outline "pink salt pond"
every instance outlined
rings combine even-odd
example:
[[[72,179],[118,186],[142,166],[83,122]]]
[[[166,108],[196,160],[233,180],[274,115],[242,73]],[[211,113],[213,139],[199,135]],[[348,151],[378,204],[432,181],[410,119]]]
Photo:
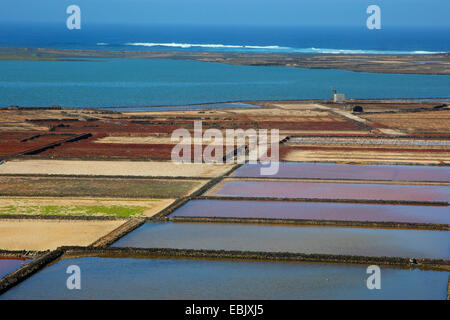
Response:
[[[384,184],[348,183],[309,182],[287,181],[249,180],[244,181],[232,180],[225,180],[224,182],[206,193],[210,196],[240,197],[275,198],[332,199],[333,200],[341,199],[356,200],[373,200],[396,201],[421,201],[444,202],[450,201],[450,186],[434,185],[406,185]]]
[[[410,223],[450,224],[450,211],[448,206],[391,205],[383,204],[326,203],[320,202],[267,201],[225,200],[192,200],[174,211],[170,216],[181,217],[209,217],[232,218],[251,218],[284,219],[326,220],[345,221],[399,222]]]
[[[13,258],[9,257],[4,257],[0,256],[0,279],[12,272],[16,271],[18,269],[23,265],[30,261],[28,260],[30,259]]]
[[[317,179],[344,179],[367,180],[411,181],[421,181],[450,182],[450,167],[446,166],[418,166],[396,165],[356,165],[325,163],[308,163],[286,162],[280,162],[278,173],[270,177],[281,178],[294,178]],[[233,175],[237,177],[261,177],[260,170],[262,164],[246,164],[235,171]]]

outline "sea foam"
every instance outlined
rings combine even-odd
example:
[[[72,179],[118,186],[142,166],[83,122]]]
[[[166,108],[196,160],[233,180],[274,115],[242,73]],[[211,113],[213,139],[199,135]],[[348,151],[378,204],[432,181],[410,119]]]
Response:
[[[129,42],[122,45],[129,46],[156,47],[179,48],[184,49],[199,48],[223,50],[243,51],[264,50],[262,51],[277,52],[304,53],[329,54],[433,54],[444,53],[437,51],[425,51],[421,50],[409,51],[389,50],[361,49],[348,49],[326,48],[317,48],[313,47],[309,48],[297,48],[275,45],[269,45],[265,46],[259,45],[245,45],[223,44],[209,44],[187,43],[167,42],[169,43],[149,42]],[[111,45],[108,43],[100,42],[96,45],[103,46]]]
[[[202,44],[180,43],[154,43],[138,42],[136,43],[126,43],[125,45],[137,46],[156,47],[166,47],[189,48],[195,47],[208,48],[241,48],[246,49],[244,48],[253,49],[291,49],[288,47],[282,47],[274,45],[272,46],[266,46],[244,45],[235,45],[213,44]]]

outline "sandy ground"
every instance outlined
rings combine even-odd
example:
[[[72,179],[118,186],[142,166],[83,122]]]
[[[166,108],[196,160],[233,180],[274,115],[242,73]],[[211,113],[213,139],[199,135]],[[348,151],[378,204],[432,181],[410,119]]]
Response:
[[[177,164],[169,162],[132,161],[83,161],[61,160],[19,160],[15,161],[10,161],[0,166],[0,174],[37,174],[60,175],[78,175],[101,176],[148,176],[193,177],[214,177],[222,175],[232,168],[232,165],[218,164]]]
[[[358,122],[363,123],[367,122],[367,120],[359,117],[355,115],[350,112],[342,110],[336,109],[336,107],[333,111],[351,120],[357,121]]]
[[[256,121],[260,122],[269,121],[301,122],[345,122],[345,119],[328,111],[324,111],[327,109],[315,109],[313,105],[308,105],[310,108],[303,108],[299,109],[295,108],[284,108],[280,107],[276,108],[254,109],[250,110],[238,110],[230,111],[230,113],[238,114],[241,117],[245,117],[251,121]]]
[[[113,206],[130,207],[143,207],[147,208],[143,211],[143,215],[147,217],[151,217],[172,203],[176,199],[141,199],[137,200],[131,199],[100,199],[78,198],[44,198],[6,197],[0,197],[0,214],[25,214],[32,215],[39,214],[39,207],[43,207],[54,206],[67,208],[71,215],[78,215],[74,208],[82,206],[100,206],[109,208]],[[65,214],[64,209],[61,209],[61,215]],[[84,215],[82,209],[78,214],[80,215]],[[107,214],[95,214],[101,216],[101,215],[105,216]],[[7,210],[12,207],[16,210]]]
[[[289,135],[306,135],[310,136],[315,135],[321,136],[320,135],[359,135],[368,135],[373,133],[370,131],[354,131],[332,130],[279,130],[280,135],[286,134]]]
[[[55,249],[60,246],[69,245],[86,246],[120,226],[124,221],[117,220],[115,221],[65,221],[43,220],[34,220],[0,219],[0,249],[11,250],[40,250]]]
[[[374,114],[360,115],[363,117],[374,122],[376,122],[386,126],[392,129],[403,131],[407,133],[440,133],[444,134],[450,132],[450,110],[442,110],[440,111],[433,111],[410,113],[392,113]]]
[[[293,150],[281,159],[287,161],[322,161],[345,162],[377,163],[406,163],[429,164],[450,164],[450,156],[446,155],[438,154],[411,153],[379,152],[355,151],[338,153],[335,151],[319,151],[317,150],[313,151]]]
[[[37,118],[42,119],[55,119],[68,118],[84,120],[85,116],[81,110],[50,110],[46,109],[42,110],[27,110],[23,109],[21,110],[2,110],[1,113],[2,117],[0,119],[0,131],[30,131],[28,130],[37,131],[48,131],[50,127],[37,123],[27,122],[26,119],[33,119]]]
[[[211,140],[204,138],[196,138],[192,137],[189,139],[183,140],[179,139],[172,140],[170,136],[110,136],[98,139],[94,143],[101,143],[132,144],[171,144],[175,145],[179,143],[196,144],[203,145],[201,144],[212,145],[229,145],[236,146],[236,139],[231,139],[231,143],[227,143],[226,135],[227,134],[223,133],[223,137],[212,138]],[[257,137],[257,135],[248,135],[250,136]]]
[[[393,129],[379,128],[378,130],[383,133],[385,134],[396,135],[404,135],[406,134],[398,130]]]
[[[181,110],[167,111],[155,111],[127,112],[123,112],[124,115],[132,117],[133,116],[141,117],[145,116],[160,117],[164,118],[165,117],[169,117],[180,116],[180,114],[185,115],[192,116],[196,116],[213,115],[211,114],[218,115],[227,115],[229,111],[235,109],[212,109],[208,110],[187,110],[179,111]]]
[[[18,122],[20,121],[16,122],[0,122],[0,131],[48,131],[48,127],[39,126],[32,124],[24,122]]]
[[[275,108],[253,109],[237,109],[229,112],[231,113],[242,114],[251,118],[256,117],[258,118],[263,117],[281,117],[288,116],[311,117],[326,117],[330,115],[330,113],[326,111],[320,111],[314,110],[314,107],[310,108],[297,109],[291,108]]]
[[[281,103],[273,104],[276,106],[284,109],[295,110],[310,110],[314,109],[329,110],[329,108],[315,103],[300,103],[296,102],[298,103],[291,103],[279,104]]]

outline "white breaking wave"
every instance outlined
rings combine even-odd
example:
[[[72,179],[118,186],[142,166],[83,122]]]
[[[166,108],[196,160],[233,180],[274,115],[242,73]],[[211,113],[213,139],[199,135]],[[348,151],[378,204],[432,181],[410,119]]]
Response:
[[[338,49],[320,48],[316,48],[312,48],[304,49],[295,49],[294,52],[303,52],[307,53],[311,52],[315,53],[336,54],[434,54],[441,53],[443,52],[423,51],[407,51],[385,50],[372,50],[350,49]]]
[[[308,48],[298,48],[286,47],[275,45],[266,46],[248,45],[237,45],[215,44],[205,44],[183,43],[178,43],[174,42],[170,43],[137,42],[136,42],[126,43],[124,45],[131,46],[158,47],[166,47],[187,49],[199,47],[200,48],[223,49],[239,49],[243,50],[250,49],[259,49],[273,51],[279,51],[301,53],[339,54],[434,54],[443,53],[445,52],[433,51],[425,51],[421,50],[413,51],[387,50],[374,50],[352,49],[315,48],[314,47]],[[96,45],[103,46],[111,45],[108,43],[100,42]]]
[[[279,49],[290,49],[289,47],[271,46],[265,46],[243,45],[235,45],[213,44],[202,44],[180,43],[148,43],[138,42],[136,43],[126,43],[126,45],[137,46],[156,47],[154,46],[169,47],[190,48],[194,47],[211,48],[241,48],[246,49],[244,48],[253,49],[270,49],[274,50]]]

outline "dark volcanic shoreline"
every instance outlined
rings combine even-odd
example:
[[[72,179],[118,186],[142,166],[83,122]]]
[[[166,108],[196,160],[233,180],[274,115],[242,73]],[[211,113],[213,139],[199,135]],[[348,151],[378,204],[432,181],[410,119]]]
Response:
[[[450,53],[428,54],[381,55],[361,54],[334,54],[276,53],[247,53],[213,52],[145,51],[118,51],[84,50],[53,49],[37,48],[5,48],[0,48],[0,60],[49,61],[86,61],[96,58],[160,59],[191,60],[249,66],[285,66],[312,69],[334,69],[360,72],[406,74],[423,74],[450,75]]]

